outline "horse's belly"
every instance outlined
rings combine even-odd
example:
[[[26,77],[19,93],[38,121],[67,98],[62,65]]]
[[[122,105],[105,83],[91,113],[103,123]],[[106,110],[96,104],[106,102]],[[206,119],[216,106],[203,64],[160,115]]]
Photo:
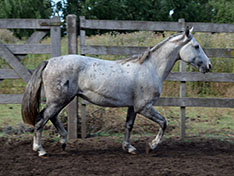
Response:
[[[132,106],[133,104],[133,102],[132,97],[124,93],[113,93],[112,95],[108,94],[100,93],[102,92],[97,92],[89,90],[79,93],[80,96],[86,100],[92,103],[100,106],[113,107],[121,107]]]

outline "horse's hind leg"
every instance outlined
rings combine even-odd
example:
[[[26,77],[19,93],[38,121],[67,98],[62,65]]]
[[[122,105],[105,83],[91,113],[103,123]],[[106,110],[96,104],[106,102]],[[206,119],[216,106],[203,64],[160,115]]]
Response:
[[[128,152],[128,153],[135,154],[136,148],[130,144],[130,134],[132,130],[136,116],[136,112],[135,114],[134,109],[133,107],[129,107],[128,110],[126,121],[125,128],[125,135],[124,140],[122,144],[123,151],[124,150]]]
[[[35,126],[35,132],[34,136],[33,149],[34,151],[38,151],[39,156],[43,156],[46,155],[46,151],[44,150],[42,146],[41,141],[42,132],[43,128],[50,118],[56,117],[59,112],[60,112],[63,107],[56,103],[49,103],[51,104],[47,104],[47,105],[39,114],[37,118],[37,120]]]
[[[62,149],[65,150],[67,141],[67,132],[64,128],[60,122],[58,118],[58,116],[54,116],[54,117],[50,119],[53,124],[57,130],[60,136],[60,142],[62,145]]]
[[[41,138],[43,127],[43,126],[41,125],[45,123],[43,118],[43,114],[45,110],[45,107],[38,115],[36,121],[35,129],[34,130],[33,145],[33,149],[34,151],[38,151],[39,152],[39,156],[45,155],[46,153],[41,144]]]
[[[140,113],[141,114],[144,116],[157,123],[161,126],[160,127],[159,131],[157,135],[147,147],[146,151],[147,153],[151,150],[157,149],[156,148],[160,142],[164,134],[165,130],[167,126],[167,122],[165,118],[158,113],[153,107],[152,105],[149,105],[145,107]]]

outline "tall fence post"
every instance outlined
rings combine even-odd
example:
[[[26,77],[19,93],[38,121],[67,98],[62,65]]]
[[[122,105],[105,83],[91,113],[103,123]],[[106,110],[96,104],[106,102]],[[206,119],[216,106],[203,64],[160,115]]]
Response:
[[[61,54],[61,31],[60,26],[52,26],[50,29],[51,45],[51,57],[53,57],[60,56]],[[52,21],[56,23],[56,22],[60,22],[60,18],[58,16],[54,16],[52,19]]]
[[[82,98],[81,103],[81,135],[82,139],[86,138],[87,136],[87,127],[86,112],[86,104],[84,100]],[[80,30],[81,28],[80,33],[80,46],[81,52],[80,50],[81,55],[85,55],[82,52],[82,48],[85,44],[86,33],[84,29],[83,31],[80,26]],[[85,17],[84,16],[80,16],[80,24],[81,26],[81,24],[85,19]]]
[[[74,139],[78,137],[78,99],[76,96],[67,107],[68,119],[68,139]],[[76,20],[77,22],[77,16],[75,15],[69,15],[66,17],[67,27],[68,46],[68,54],[77,54],[77,25]]]
[[[183,140],[186,136],[186,108],[185,106],[181,106],[180,109],[180,117],[181,115],[180,123],[181,121],[180,126],[180,138]],[[186,83],[185,81],[181,81],[180,84],[180,98],[182,98],[186,97]],[[185,69],[185,65],[183,61],[180,61],[180,72],[184,72],[186,71]]]
[[[186,108],[185,106],[181,106],[180,109],[180,137],[183,141],[186,136]],[[186,83],[185,81],[181,81],[180,84],[180,98],[182,98],[186,97]],[[180,61],[180,72],[184,72],[186,71],[185,67],[185,63],[182,61]],[[183,19],[179,19],[179,21],[178,21],[181,25],[182,27],[181,28],[183,32],[185,29],[185,20]]]

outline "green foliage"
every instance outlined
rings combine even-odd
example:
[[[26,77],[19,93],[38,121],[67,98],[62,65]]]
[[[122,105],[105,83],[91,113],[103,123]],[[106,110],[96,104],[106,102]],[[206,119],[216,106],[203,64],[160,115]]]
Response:
[[[52,0],[0,0],[0,18],[48,18],[54,15],[60,16],[63,21],[66,21],[66,16],[69,14],[74,14],[78,16],[77,21],[79,25],[79,16],[86,16],[87,19],[99,19],[122,20],[134,20],[157,21],[178,21],[179,18],[183,18],[187,21],[194,22],[208,22],[229,23],[233,23],[234,19],[234,0],[143,0],[139,1],[133,0],[62,0],[58,1]],[[14,30],[14,33],[17,37],[21,38],[28,35],[32,32],[29,30]],[[62,29],[63,34],[65,34],[65,23]]]
[[[209,4],[213,7],[212,9],[213,15],[212,13],[213,19],[212,17],[212,22],[223,23],[234,23],[234,1],[232,0],[210,0]]]
[[[100,19],[106,19],[127,20],[146,20],[151,21],[149,20],[156,21],[160,20],[162,21],[169,20],[169,13],[170,9],[168,7],[165,3],[167,1],[155,0],[143,0],[139,1],[131,0],[87,0],[85,3],[83,11],[83,15],[87,16],[87,18]]]
[[[228,23],[232,23],[234,20],[234,1],[230,0],[143,0],[139,1],[133,0],[71,0],[61,0],[54,5],[54,10],[55,14],[60,14],[61,18],[65,21],[68,14],[74,14],[78,16],[84,16],[88,19],[127,20],[133,20],[156,21],[178,21],[178,19],[183,18],[187,21],[192,22],[209,22]],[[97,34],[97,32],[89,32],[86,34]],[[76,19],[79,25],[79,18]],[[62,31],[65,32],[65,25]],[[103,33],[103,31],[98,31],[98,33]]]
[[[78,16],[84,15],[89,19],[101,19],[124,20],[136,20],[159,21],[178,21],[179,18],[183,18],[187,21],[196,22],[217,22],[232,23],[234,18],[234,1],[230,0],[143,0],[139,1],[131,0],[72,0],[63,0],[57,3],[57,9],[62,10],[64,19],[67,14],[75,14]],[[169,11],[174,12],[169,16]]]
[[[79,16],[83,15],[82,14],[82,9],[84,9],[84,4],[85,0],[61,0],[57,2],[56,2],[53,0],[52,0],[53,8],[53,15],[59,16],[60,17],[62,21],[66,21],[66,16],[70,14],[75,14],[77,17],[77,22],[78,26],[77,27],[78,31],[76,32],[79,32]],[[66,24],[65,22],[62,26],[61,31],[62,31],[62,35],[65,35],[66,33]]]
[[[0,3],[0,18],[48,18],[52,15],[52,11],[51,0],[1,0]],[[14,29],[14,33],[17,37],[21,38],[25,36],[29,36],[29,34],[33,31],[27,30],[17,30],[19,29],[15,30]]]
[[[81,12],[83,8],[83,4],[85,0],[62,0],[58,2],[55,5],[55,11],[56,11],[58,15],[60,10],[61,11],[62,11],[61,17],[65,20],[66,16],[70,14],[74,14],[78,16],[82,15],[81,14]]]
[[[51,14],[52,13],[51,4],[50,0],[4,0],[0,2],[1,6],[0,13],[0,17],[3,18],[48,18]]]
[[[173,21],[178,21],[178,19],[183,18],[186,20],[184,21],[195,22],[210,22],[212,17],[211,15],[212,11],[212,7],[211,6],[208,2],[210,1],[208,0],[167,0],[167,5],[171,8],[169,9],[173,9],[174,12],[171,17]]]

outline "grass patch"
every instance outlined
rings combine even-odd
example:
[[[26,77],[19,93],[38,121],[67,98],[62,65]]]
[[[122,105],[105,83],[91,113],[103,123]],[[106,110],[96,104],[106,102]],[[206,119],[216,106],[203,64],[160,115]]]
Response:
[[[234,118],[234,110],[230,108],[186,108],[186,132],[189,141],[189,137],[213,138],[223,140],[228,140],[234,138]],[[122,139],[124,137],[125,129],[124,129],[127,110],[126,108],[106,108],[100,107],[93,105],[89,105],[87,109],[88,134],[92,136],[109,136],[118,137]],[[176,138],[180,136],[180,108],[176,107],[155,107],[157,111],[161,114],[167,119],[168,123],[168,127],[165,134],[165,138]],[[3,127],[10,126],[17,128],[18,124],[22,123],[20,111],[21,105],[5,105],[1,104],[0,107],[1,108],[0,115],[0,129],[3,129]],[[157,134],[159,126],[151,121],[142,116],[138,115],[136,119],[132,134],[132,140],[138,140],[140,137],[145,136],[153,137]],[[43,132],[43,136],[49,136],[56,141],[59,139],[58,134],[53,126],[49,122]],[[60,115],[60,119],[66,127],[67,124],[67,116],[64,111]],[[4,133],[0,132],[0,136],[4,136]]]
[[[234,137],[234,132],[233,134],[234,126],[234,118],[233,120],[234,114],[234,110],[230,108],[187,108],[187,114],[186,112],[187,119],[186,123],[187,127],[186,133],[190,136],[208,136],[212,134],[213,135],[224,135],[227,137]]]
[[[14,126],[14,127],[18,124],[22,122],[21,113],[21,105],[17,104],[0,104],[0,127],[7,126],[7,125]]]

